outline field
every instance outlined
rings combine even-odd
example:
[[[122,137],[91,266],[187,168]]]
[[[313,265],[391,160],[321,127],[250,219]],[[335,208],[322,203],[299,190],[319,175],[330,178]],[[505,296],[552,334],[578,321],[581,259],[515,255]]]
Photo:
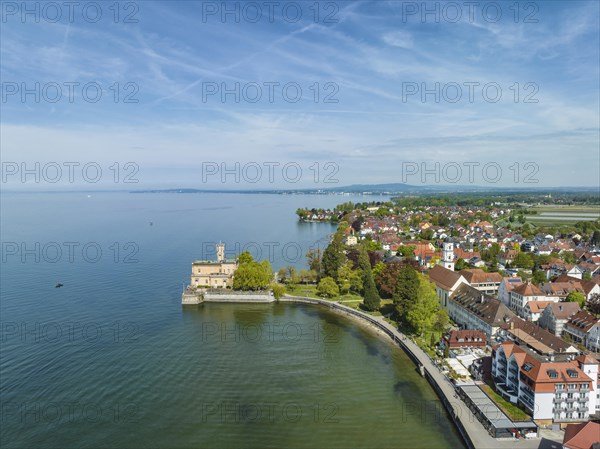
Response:
[[[600,218],[600,206],[585,206],[550,205],[546,206],[538,206],[531,209],[537,211],[537,215],[530,215],[526,216],[527,221],[535,225],[546,226],[552,226],[571,225],[579,221],[592,221]]]

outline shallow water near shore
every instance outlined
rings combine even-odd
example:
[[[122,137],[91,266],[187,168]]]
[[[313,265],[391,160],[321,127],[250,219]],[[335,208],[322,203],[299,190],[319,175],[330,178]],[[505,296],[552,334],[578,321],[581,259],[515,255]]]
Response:
[[[1,447],[225,447],[398,447],[446,448],[465,447],[432,390],[403,352],[360,323],[317,306],[293,304],[209,304],[181,307],[181,286],[188,278],[191,260],[200,257],[202,243],[221,240],[233,246],[235,242],[298,242],[304,249],[333,231],[329,224],[296,224],[295,209],[302,206],[330,207],[349,198],[333,197],[250,195],[137,195],[114,193],[87,195],[73,194],[2,194],[2,241],[46,245],[49,251],[37,261],[32,257],[8,256],[2,262],[0,311],[2,323],[0,385],[2,396]],[[75,252],[73,262],[64,255],[52,263],[49,242],[94,242],[103,249],[103,257],[93,263]],[[127,242],[136,243],[135,263],[124,263]],[[275,268],[288,263],[280,253],[272,261]],[[65,287],[53,288],[59,280]],[[122,251],[116,255],[114,244]]]

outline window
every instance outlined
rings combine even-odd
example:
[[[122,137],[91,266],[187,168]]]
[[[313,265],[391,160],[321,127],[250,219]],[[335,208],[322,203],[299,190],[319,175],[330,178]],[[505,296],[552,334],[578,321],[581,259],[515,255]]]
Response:
[[[578,376],[578,375],[577,371],[572,369],[568,369],[567,372],[568,376],[572,378],[577,378]]]
[[[547,370],[547,373],[550,378],[558,378],[558,374],[556,370],[552,369],[548,369],[550,370]]]
[[[533,367],[534,366],[530,363],[528,362],[523,365],[523,371],[527,372],[531,370]]]

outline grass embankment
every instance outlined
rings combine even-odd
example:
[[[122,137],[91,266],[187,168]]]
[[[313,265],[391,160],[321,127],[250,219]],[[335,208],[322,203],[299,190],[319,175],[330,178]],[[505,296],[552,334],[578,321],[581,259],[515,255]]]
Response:
[[[297,296],[307,297],[319,299],[323,299],[333,301],[351,301],[362,302],[363,298],[359,295],[351,293],[346,294],[331,298],[324,298],[318,295],[316,289],[316,285],[297,285],[293,286],[286,286],[286,294]]]
[[[375,316],[387,315],[393,311],[393,304],[391,299],[381,299],[381,307],[379,311],[370,312],[362,309],[360,306],[362,305],[364,298],[358,294],[352,293],[345,294],[330,298],[324,298],[318,295],[316,289],[316,285],[295,285],[295,286],[286,286],[286,294],[294,296],[306,297],[331,301],[334,302],[340,302],[346,306],[352,308],[357,309]],[[387,320],[391,323],[395,323],[391,320]]]
[[[526,413],[515,405],[507,401],[500,395],[489,385],[485,384],[480,386],[484,392],[488,395],[509,418],[514,421],[523,421],[530,420],[531,416]]]

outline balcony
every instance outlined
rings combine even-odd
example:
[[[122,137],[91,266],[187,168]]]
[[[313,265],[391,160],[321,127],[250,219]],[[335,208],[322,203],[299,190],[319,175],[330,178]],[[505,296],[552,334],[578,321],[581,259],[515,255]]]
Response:
[[[567,397],[565,400],[570,403],[572,402],[576,402],[579,401],[580,398],[579,397],[575,397],[569,398]]]
[[[533,398],[534,394],[532,389],[527,386],[523,384],[520,387],[520,392],[530,397],[531,398]]]
[[[533,407],[534,403],[533,398],[525,395],[521,395],[519,399],[527,406],[528,406],[531,408]]]

